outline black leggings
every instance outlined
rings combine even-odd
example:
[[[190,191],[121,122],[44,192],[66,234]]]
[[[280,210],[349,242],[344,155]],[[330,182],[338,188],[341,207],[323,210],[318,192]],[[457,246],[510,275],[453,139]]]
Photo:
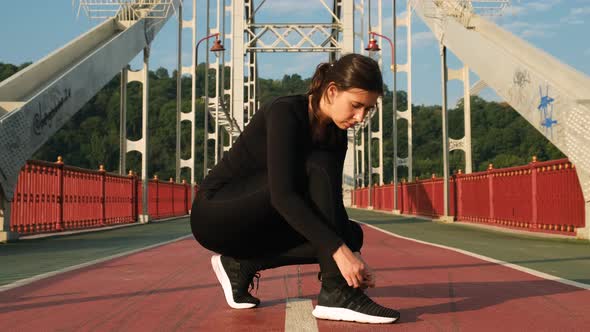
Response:
[[[193,204],[191,214],[191,227],[195,238],[203,247],[218,253],[236,258],[258,260],[264,269],[287,265],[320,263],[322,272],[330,273],[339,271],[332,257],[321,257],[312,245],[300,234],[292,228],[274,208],[271,203],[266,172],[227,183],[214,193],[199,193]],[[360,251],[363,240],[363,232],[358,224],[349,220],[343,205],[341,193],[341,175],[338,174],[337,162],[333,152],[322,150],[314,150],[306,160],[307,185],[304,196],[310,205],[327,225],[336,232],[352,251]]]

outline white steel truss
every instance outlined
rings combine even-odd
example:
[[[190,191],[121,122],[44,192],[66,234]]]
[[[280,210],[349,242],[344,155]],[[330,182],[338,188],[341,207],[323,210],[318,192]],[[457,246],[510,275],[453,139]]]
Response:
[[[119,20],[127,21],[130,20],[136,20],[140,18],[165,19],[172,15],[176,8],[173,0],[79,0],[78,11],[78,15],[83,11],[90,19],[99,19],[101,20],[117,16]]]
[[[196,41],[196,0],[193,1],[191,20],[184,20],[182,16],[182,9],[179,10],[179,37],[178,35],[179,46],[178,65],[181,73],[177,78],[177,151],[176,155],[177,159],[177,164],[176,173],[177,181],[180,180],[181,169],[186,168],[190,169],[191,194],[194,195],[194,187],[196,183],[196,143],[196,87],[196,69],[198,64],[196,62],[196,48],[192,47],[191,66],[182,66],[182,61],[180,56],[181,52],[182,41],[181,34],[184,29],[190,29],[192,33],[192,41]],[[191,75],[191,111],[186,113],[180,109],[181,87],[180,81],[182,75]],[[181,138],[181,124],[184,120],[190,124],[191,132],[190,155],[187,159],[182,159],[180,152],[181,146],[180,142]]]
[[[371,123],[373,116],[368,117],[369,137],[368,157],[370,173],[369,178],[369,186],[371,186],[373,181],[372,175],[378,175],[378,185],[383,185],[383,104],[383,99],[379,98],[375,111],[378,116],[377,130],[373,132]],[[377,3],[377,24],[373,24],[374,20],[367,22],[370,24],[369,29],[373,32],[382,33],[383,21],[382,4],[382,0],[372,1]],[[372,146],[375,141],[378,145],[378,152],[377,156],[379,160],[376,167],[373,166],[374,162],[372,156]],[[373,58],[375,58],[383,72],[383,51],[373,54]],[[372,196],[370,202],[370,206],[372,206]],[[371,7],[366,9],[371,10]]]
[[[341,47],[334,32],[341,29],[342,25],[338,23],[336,24],[248,24],[246,30],[250,38],[246,46],[246,51],[257,52],[334,52],[339,51]]]
[[[463,91],[464,101],[463,105],[464,111],[464,137],[460,139],[455,139],[449,138],[449,151],[458,150],[462,150],[465,155],[465,173],[469,174],[472,173],[472,168],[471,123],[470,82],[469,75],[470,71],[468,66],[464,66],[459,69],[449,69],[447,66],[447,80],[460,80],[463,84]]]
[[[440,20],[440,22],[444,22],[449,17],[454,19],[467,28],[474,28],[471,24],[471,19],[474,15],[487,16],[499,16],[510,6],[511,2],[510,0],[431,0],[434,6],[424,13],[424,15]],[[412,0],[412,2],[419,3],[422,1],[420,0]]]
[[[412,28],[412,17],[411,2],[407,0],[406,15],[398,18],[396,13],[396,17],[395,30],[399,27],[406,27],[406,37],[407,59],[405,64],[398,64],[396,59],[395,62],[395,68],[396,74],[402,72],[407,74],[407,107],[406,111],[400,111],[396,110],[397,115],[396,122],[398,118],[407,120],[407,157],[404,158],[397,156],[397,167],[407,167],[408,171],[408,180],[412,182],[413,176],[413,146],[412,142],[413,138],[413,133],[412,129],[413,125],[412,108]],[[395,46],[397,49],[397,37],[394,41]],[[397,178],[394,177],[394,182],[397,182]],[[395,32],[393,36],[397,36]]]
[[[372,175],[378,175],[378,185],[383,185],[383,103],[382,98],[379,98],[376,108],[369,113],[361,124],[354,127],[355,133],[355,137],[360,135],[360,145],[355,142],[359,139],[354,139],[352,148],[355,154],[354,162],[354,166],[352,170],[355,181],[353,185],[355,189],[359,184],[364,187],[365,169],[368,170],[367,179],[367,186],[372,187]],[[354,11],[358,16],[359,24],[355,26],[354,32],[355,42],[360,41],[360,53],[371,56],[376,59],[383,71],[383,65],[382,56],[380,52],[368,54],[364,49],[366,44],[369,31],[381,34],[383,25],[382,4],[382,0],[377,0],[377,25],[370,21],[371,1],[359,0],[354,3]],[[372,145],[375,140],[378,145],[378,167],[373,167]],[[377,131],[372,131],[372,120],[377,115]],[[373,199],[371,191],[369,191],[369,208],[373,207]],[[366,129],[367,140],[365,144],[364,133]],[[367,167],[365,168],[365,151],[366,157]],[[356,157],[359,152],[360,156]]]
[[[230,33],[226,35],[223,29],[226,25],[211,27],[207,20],[208,33],[219,32],[221,41],[226,45],[230,44],[231,60],[226,66],[231,69],[230,89],[224,89],[224,96],[217,94],[213,97],[204,97],[212,116],[229,134],[230,139],[229,146],[223,146],[223,150],[229,149],[233,141],[240,133],[258,107],[256,81],[258,76],[257,53],[264,52],[328,52],[332,61],[340,54],[354,52],[354,35],[353,8],[354,0],[334,0],[331,9],[324,0],[318,0],[331,16],[332,23],[274,23],[258,24],[255,19],[255,14],[265,2],[264,0],[255,5],[253,0],[232,0],[230,5],[218,6],[218,11],[230,11],[231,22]],[[344,182],[353,188],[352,176],[354,163],[350,157],[345,160]],[[218,132],[210,134],[206,133],[206,140],[210,139],[219,140]],[[218,70],[219,66],[207,64],[208,68]],[[223,107],[227,102],[228,98],[219,98],[225,96],[229,98],[229,107]],[[352,129],[349,133],[349,143],[352,135]],[[215,106],[222,111],[212,110]],[[207,91],[208,83],[206,79],[205,83]]]

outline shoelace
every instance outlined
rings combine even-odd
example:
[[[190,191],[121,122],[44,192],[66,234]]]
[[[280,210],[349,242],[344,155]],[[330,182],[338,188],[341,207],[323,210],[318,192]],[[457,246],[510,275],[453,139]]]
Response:
[[[259,272],[256,272],[253,276],[250,282],[250,287],[249,291],[253,290],[254,288],[254,279],[256,279],[256,295],[259,287],[259,282],[261,275]]]

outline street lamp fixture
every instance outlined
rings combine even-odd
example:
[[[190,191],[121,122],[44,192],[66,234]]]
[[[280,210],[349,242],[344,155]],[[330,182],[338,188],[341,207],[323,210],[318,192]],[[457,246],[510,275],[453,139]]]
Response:
[[[217,56],[218,53],[226,50],[219,39],[219,33],[215,33],[208,36],[204,37],[197,42],[195,48],[195,74],[194,72],[195,78],[197,74],[198,60],[198,48],[201,42],[209,39],[214,37],[216,38],[214,43],[210,50],[212,52]],[[204,117],[204,134],[203,149],[204,153],[203,158],[203,179],[207,174],[207,152],[208,130],[208,109],[209,105],[205,104]],[[205,96],[209,92],[205,89]],[[193,96],[193,104],[195,101],[194,94]],[[194,109],[196,110],[196,104]]]
[[[391,70],[395,72],[395,65],[394,56],[395,52],[394,48],[394,44],[391,39],[385,36],[375,32],[370,31],[372,32],[369,32],[369,38],[370,36],[369,42],[365,50],[370,51],[379,51],[381,50],[375,38],[375,36],[381,37],[382,38],[388,41],[389,44],[391,49]]]
[[[393,75],[393,124],[392,128],[393,144],[393,194],[393,204],[394,210],[398,210],[397,197],[398,196],[397,187],[398,178],[397,173],[397,120],[397,103],[396,68],[395,51],[394,44],[390,38],[372,31],[369,34],[369,43],[365,49],[368,51],[379,51],[380,49],[374,36],[377,36],[388,41],[391,49],[391,63],[390,68]],[[395,0],[394,3],[394,28],[396,26],[395,19]],[[394,41],[396,37],[394,29]]]
[[[220,52],[225,51],[225,49],[221,42],[217,37],[213,45],[210,50],[212,52]]]
[[[367,51],[379,51],[381,50],[378,45],[376,39],[375,39],[371,37],[368,45],[365,49]],[[369,33],[370,35],[372,34],[370,33]]]
[[[219,39],[219,33],[215,33],[208,36],[202,38],[196,43],[195,50],[195,75],[196,73],[196,69],[198,65],[198,48],[201,42],[202,42],[211,38],[215,37],[216,39],[213,46],[211,47],[210,51],[214,53],[217,57],[217,53],[225,51],[224,47]]]

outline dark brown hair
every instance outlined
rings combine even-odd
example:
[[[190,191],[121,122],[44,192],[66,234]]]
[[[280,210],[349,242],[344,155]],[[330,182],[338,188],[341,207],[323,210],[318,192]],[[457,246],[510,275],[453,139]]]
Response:
[[[317,66],[310,85],[309,89],[305,95],[311,96],[312,115],[313,113],[312,128],[313,136],[316,137],[319,118],[319,108],[320,102],[327,88],[333,83],[340,91],[344,91],[355,88],[378,93],[381,97],[384,93],[383,86],[383,81],[381,71],[377,62],[369,57],[363,55],[351,53],[343,56],[334,63],[322,63]]]

